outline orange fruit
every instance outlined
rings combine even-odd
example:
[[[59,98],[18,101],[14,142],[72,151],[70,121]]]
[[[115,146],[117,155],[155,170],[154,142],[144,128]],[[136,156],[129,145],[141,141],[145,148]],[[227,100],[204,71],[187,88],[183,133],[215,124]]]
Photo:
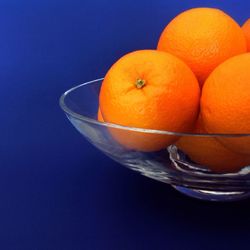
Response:
[[[132,131],[128,131],[116,128],[109,128],[109,130],[115,139],[126,147],[132,149],[137,148],[142,149],[143,147],[143,151],[153,151],[156,143],[159,147],[159,149],[163,148],[166,146],[166,142],[167,140],[172,141],[177,137],[175,136],[169,136],[160,134],[158,135],[152,135],[152,133],[149,133],[145,135],[145,133],[138,132]],[[104,120],[102,116],[100,108],[98,108],[97,118],[99,122],[104,122]],[[153,145],[151,144],[152,140],[155,141]]]
[[[220,65],[213,71],[206,81],[203,87],[201,101],[201,113],[205,128],[210,133],[241,134],[250,133],[250,52],[230,58]],[[220,141],[226,146],[239,153],[250,154],[250,137],[224,138],[220,137]]]
[[[241,155],[230,150],[223,146],[215,137],[195,136],[183,136],[176,142],[176,146],[188,155],[191,160],[203,166],[208,168],[214,172],[220,173],[229,172],[238,172],[241,168],[250,164],[250,156]],[[196,126],[193,132],[196,133],[206,134],[207,133],[203,126],[201,119],[198,119]]]
[[[246,39],[247,45],[247,51],[250,51],[250,19],[249,19],[243,24],[242,29],[243,31]]]
[[[104,120],[102,116],[102,114],[100,108],[98,108],[97,119],[98,121],[103,122],[104,122]]]
[[[238,24],[228,15],[219,9],[209,8],[195,8],[186,11],[180,14],[171,21],[165,28],[160,37],[157,49],[159,50],[168,52],[182,59],[193,71],[197,77],[201,85],[216,66],[232,56],[246,52],[246,41],[242,30]]]
[[[165,130],[178,132],[183,131],[189,131],[196,119],[199,106],[200,91],[198,82],[193,73],[186,64],[176,57],[168,53],[152,50],[140,50],[128,54],[119,59],[108,71],[103,81],[100,93],[100,107],[104,120],[108,122],[126,126],[146,129]],[[128,148],[143,151],[154,151],[159,150],[167,146],[175,140],[176,136],[165,136],[161,134],[124,130],[112,128],[112,133],[114,137],[119,143]]]

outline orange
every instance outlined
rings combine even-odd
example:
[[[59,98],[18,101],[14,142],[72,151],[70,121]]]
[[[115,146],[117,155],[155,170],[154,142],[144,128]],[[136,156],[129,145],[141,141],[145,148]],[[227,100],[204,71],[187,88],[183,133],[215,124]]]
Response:
[[[246,52],[246,41],[242,30],[240,27],[232,18],[222,11],[214,8],[195,8],[186,11],[180,14],[171,21],[165,28],[160,37],[157,49],[159,50],[168,52],[182,59],[193,71],[196,75],[201,85],[216,66],[232,56]]]
[[[201,113],[205,128],[210,133],[241,134],[250,133],[250,52],[230,58],[220,65],[213,71],[204,84],[201,99]],[[226,146],[239,153],[250,154],[250,137],[224,138],[220,137],[220,141]]]
[[[241,168],[250,164],[250,156],[241,155],[230,150],[225,147],[214,137],[208,136],[210,137],[200,136],[183,136],[176,142],[176,146],[189,156],[191,160],[203,166],[208,168],[214,172],[222,173],[225,172],[238,172]],[[193,132],[200,134],[205,134],[207,133],[204,128],[201,119],[199,119]]]
[[[136,147],[140,149],[144,148],[143,149],[143,151],[150,151],[154,150],[155,144],[159,145],[159,149],[163,148],[166,146],[166,142],[167,140],[171,141],[175,140],[176,136],[170,136],[159,134],[157,135],[149,133],[145,135],[145,133],[138,132],[132,131],[128,131],[116,128],[109,128],[109,130],[115,139],[126,147],[132,149]],[[98,108],[97,118],[99,122],[104,122],[100,108]],[[152,139],[154,142],[153,146],[152,144]]]
[[[99,120],[97,121],[104,122],[100,108],[98,108],[97,118]]]
[[[244,32],[247,43],[247,51],[250,51],[250,19],[249,19],[243,24],[242,28],[243,32]]]
[[[199,106],[200,91],[198,82],[193,73],[186,64],[176,57],[168,53],[152,50],[140,50],[128,54],[119,59],[108,71],[102,84],[100,95],[100,107],[104,120],[108,122],[126,126],[146,129],[165,130],[178,132],[183,131],[189,131],[196,119]],[[161,134],[142,132],[135,132],[124,130],[112,129],[112,133],[114,137],[119,143],[128,148],[143,151],[152,151],[159,150],[166,147],[177,138],[174,136],[165,136]]]

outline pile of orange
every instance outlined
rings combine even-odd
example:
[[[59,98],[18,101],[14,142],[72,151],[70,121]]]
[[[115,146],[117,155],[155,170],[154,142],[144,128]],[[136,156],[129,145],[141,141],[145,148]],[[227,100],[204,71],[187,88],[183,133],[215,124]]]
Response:
[[[250,20],[240,27],[234,19],[222,11],[214,8],[195,8],[186,11],[175,17],[165,28],[159,38],[156,50],[141,50],[132,52],[124,56],[114,63],[107,73],[103,81],[99,98],[100,102],[98,114],[98,120],[129,127],[131,130],[111,127],[110,132],[115,140],[125,148],[147,152],[161,150],[174,143],[195,162],[205,166],[216,172],[229,172],[236,171],[250,163],[250,137],[207,136],[206,134],[245,134],[250,133],[250,53],[246,53],[250,48]],[[202,133],[206,136],[180,136],[162,133],[161,131],[168,131],[182,133]]]

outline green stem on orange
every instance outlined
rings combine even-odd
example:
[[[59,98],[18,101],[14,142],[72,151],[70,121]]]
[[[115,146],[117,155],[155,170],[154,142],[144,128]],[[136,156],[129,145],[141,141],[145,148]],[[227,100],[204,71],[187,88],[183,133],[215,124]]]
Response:
[[[137,79],[135,83],[135,86],[139,89],[143,88],[145,86],[146,82],[145,80],[141,79]]]

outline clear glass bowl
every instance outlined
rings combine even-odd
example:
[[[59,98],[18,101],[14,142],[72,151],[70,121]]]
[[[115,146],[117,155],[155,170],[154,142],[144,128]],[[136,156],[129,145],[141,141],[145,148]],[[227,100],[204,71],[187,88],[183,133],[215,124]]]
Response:
[[[126,145],[132,145],[143,139],[144,145],[149,145],[157,137],[173,138],[173,142],[177,137],[202,138],[206,137],[219,139],[223,138],[231,140],[250,140],[249,134],[240,135],[212,134],[197,134],[177,133],[169,131],[164,131],[129,127],[103,122],[97,121],[97,111],[99,106],[99,102],[98,98],[101,85],[103,79],[99,79],[84,83],[72,88],[64,93],[60,99],[60,105],[67,117],[76,129],[91,143],[108,156],[117,162],[148,177],[171,185],[179,191],[189,196],[205,200],[218,201],[229,201],[242,199],[250,197],[250,166],[245,166],[237,172],[229,173],[215,173],[210,171],[208,167],[199,165],[194,162],[174,144],[167,146],[161,150],[156,152],[144,152],[132,149]],[[125,145],[117,140],[117,138],[125,138],[129,143]]]

